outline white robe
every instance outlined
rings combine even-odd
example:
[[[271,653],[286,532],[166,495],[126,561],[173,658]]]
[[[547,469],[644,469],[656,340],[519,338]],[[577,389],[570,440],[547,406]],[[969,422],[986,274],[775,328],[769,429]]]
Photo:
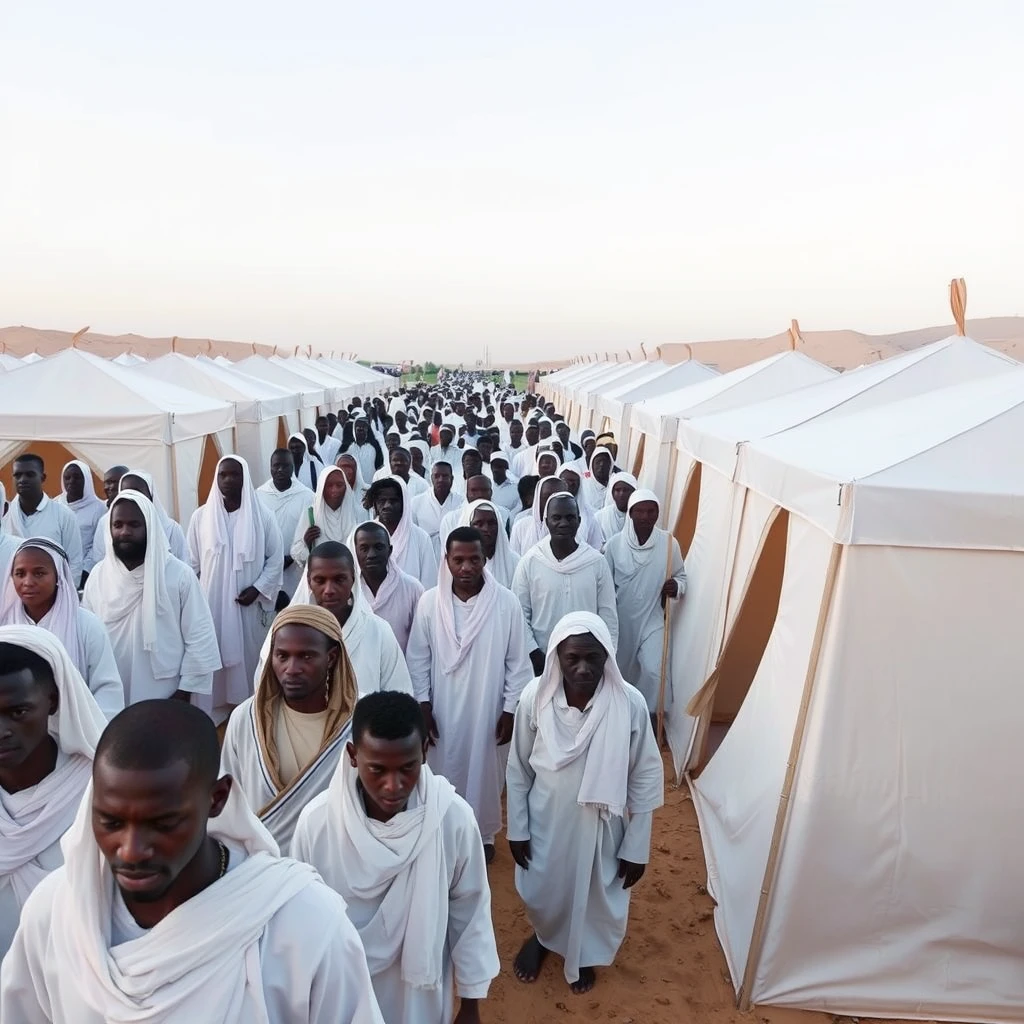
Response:
[[[108,721],[126,706],[125,689],[109,636],[101,620],[94,614],[83,607],[78,609],[78,633],[84,661],[83,676],[96,702]],[[45,628],[45,618],[39,623]]]
[[[544,738],[532,721],[539,680],[533,680],[521,694],[507,770],[508,841],[531,841],[530,869],[515,868],[516,886],[541,945],[565,958],[564,971],[567,982],[576,982],[581,966],[597,967],[611,964],[625,936],[630,896],[618,875],[620,859],[645,865],[649,859],[653,810],[663,802],[663,767],[642,694],[628,686],[630,735],[626,792],[631,814],[603,816],[597,808],[577,802],[585,768],[584,756],[555,771],[533,766],[544,747]],[[568,706],[560,686],[553,700],[554,712],[569,730],[578,731],[594,703],[582,712]]]
[[[618,641],[618,620],[613,581],[607,563],[597,551],[587,545],[580,545],[574,554],[559,563],[552,554],[550,538],[546,538],[528,550],[517,567],[512,589],[521,603],[534,648],[546,653],[550,634],[563,616],[575,611],[590,611],[600,616],[609,628],[614,644]]]
[[[293,538],[298,524],[306,514],[306,510],[313,505],[314,492],[300,482],[293,476],[289,488],[282,492],[277,489],[272,479],[256,489],[257,497],[274,517],[281,532],[282,540],[286,543]],[[284,572],[282,589],[291,597],[294,593],[303,572],[301,564],[294,562]]]
[[[465,497],[452,490],[443,504],[439,504],[431,488],[424,493],[417,495],[411,502],[414,521],[430,538],[434,550],[435,560],[439,563],[443,551],[439,537],[439,531],[443,518],[449,513],[459,511],[465,504]]]
[[[455,990],[461,998],[484,1000],[499,967],[490,910],[490,892],[480,836],[470,807],[455,795],[441,821],[441,850],[440,881],[447,899],[447,930],[441,954],[441,984],[436,988],[415,988],[403,981],[401,956],[372,975],[373,986],[386,1024],[446,1024],[453,1019]],[[340,893],[347,906],[348,916],[360,933],[371,964],[382,957],[371,936],[380,926],[380,909],[391,888],[369,898],[352,892],[351,880],[330,820],[332,789],[311,800],[299,818],[290,855],[314,866],[327,884]],[[406,811],[387,823],[375,823],[386,838],[389,826],[401,829],[403,816],[418,809],[415,791]]]
[[[361,445],[353,441],[345,451],[345,454],[351,455],[358,461],[364,481],[373,481],[376,471],[376,449],[368,443]]]
[[[77,518],[67,505],[59,503],[44,495],[35,513],[27,517],[22,514],[20,508],[20,498],[16,496],[11,500],[8,514],[3,520],[3,527],[7,532],[23,539],[34,537],[45,537],[59,544],[67,554],[72,576],[77,586],[83,571],[83,553],[81,532]]]
[[[214,674],[211,693],[196,694],[193,702],[212,717],[217,724],[226,719],[232,709],[252,694],[252,683],[261,648],[273,617],[278,593],[281,588],[283,568],[283,543],[276,521],[258,502],[253,492],[253,501],[263,512],[257,518],[257,547],[253,559],[243,563],[241,570],[234,570],[237,525],[242,509],[226,514],[231,536],[223,561],[227,577],[212,581],[207,574],[200,574],[200,585],[209,602],[223,662],[227,643],[241,643],[242,656],[239,662],[217,670]],[[238,616],[224,617],[220,603],[210,597],[214,587],[224,588],[236,596],[251,586],[261,595],[247,608],[237,604]],[[188,540],[190,564],[195,572],[200,573],[203,561],[210,555],[204,549],[200,526],[205,505],[193,514],[189,527]],[[215,484],[210,500],[222,501]],[[238,631],[235,637],[227,638],[230,631]]]
[[[666,531],[656,528],[642,549],[637,544],[631,520],[625,529],[607,541],[605,557],[611,571],[616,593],[619,627],[617,662],[624,677],[632,682],[645,697],[650,713],[658,709],[665,619],[660,597],[662,588],[667,579],[674,579],[678,587],[678,599],[685,594],[687,579],[683,560],[677,541]],[[666,701],[670,700],[672,687],[670,674],[666,686]],[[671,658],[665,670],[670,673]],[[669,544],[672,550],[669,563]]]
[[[440,553],[443,558],[448,538],[451,532],[462,524],[461,520],[465,505],[452,512],[447,513],[441,521],[439,531]],[[509,510],[487,498],[478,500],[488,500],[494,507],[499,518],[501,528],[508,537],[509,525]]]
[[[403,654],[406,650],[417,605],[424,592],[422,584],[416,579],[401,571],[393,561],[389,561],[387,575],[375,596],[360,574],[358,583],[373,613],[387,623],[391,628]]]
[[[495,503],[507,509],[510,513],[517,512],[521,509],[521,504],[518,491],[518,481],[511,476],[507,476],[502,484],[492,483],[492,496]]]
[[[83,570],[88,573],[96,563],[97,559],[93,552],[93,543],[97,526],[106,513],[106,504],[101,500],[93,496],[69,504],[66,500],[56,499],[59,503],[64,504],[72,511],[78,521],[83,551]]]
[[[336,466],[330,465],[322,470],[318,478],[317,489],[309,504],[293,526],[291,534],[282,535],[285,545],[290,547],[290,554],[300,569],[307,565],[311,549],[306,544],[305,535],[312,524],[318,527],[321,533],[313,547],[329,542],[347,543],[354,530],[363,521],[359,499],[349,486],[342,470]],[[342,500],[337,509],[333,509],[328,505],[324,496],[324,488],[331,477],[340,474],[345,486]],[[313,523],[310,524],[309,508],[313,509]]]
[[[437,602],[446,598],[454,604],[456,628],[460,633],[473,602],[480,600],[482,594],[465,603],[437,588],[428,591],[419,602],[407,651],[407,660],[417,701],[430,702],[438,730],[438,741],[428,751],[428,762],[434,772],[447,778],[472,807],[484,841],[490,843],[502,826],[501,795],[503,780],[500,770],[507,748],[497,747],[495,729],[501,712],[514,713],[523,687],[532,679],[530,648],[520,605],[513,593],[491,579],[494,590],[486,630],[474,640],[458,667],[446,672],[438,642],[438,632],[442,627],[436,611]]]
[[[622,512],[613,503],[605,505],[594,517],[601,529],[605,546],[615,536],[621,532],[626,520],[626,513]]]

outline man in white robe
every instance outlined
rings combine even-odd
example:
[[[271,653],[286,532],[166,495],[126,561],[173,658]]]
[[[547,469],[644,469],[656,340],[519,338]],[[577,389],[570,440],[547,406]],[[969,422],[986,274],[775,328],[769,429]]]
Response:
[[[217,638],[209,606],[193,570],[170,554],[165,535],[157,522],[154,506],[142,493],[129,490],[120,493],[106,519],[112,537],[103,560],[92,571],[83,594],[82,605],[100,620],[107,631],[124,689],[124,704],[159,698],[190,700],[192,694],[210,694],[214,672],[221,667]]]
[[[481,500],[471,502],[460,510],[460,515],[457,526],[461,527],[472,526],[480,532],[484,547],[488,571],[501,586],[511,589],[512,583],[520,558],[511,548],[509,539],[501,523],[500,508],[493,502]]]
[[[128,707],[107,727],[96,749],[91,782],[62,845],[66,863],[43,880],[27,900],[14,942],[0,969],[0,1018],[6,1024],[105,1024],[130,1021],[292,1024],[383,1024],[357,933],[346,916],[344,903],[306,866],[283,856],[229,777],[219,778],[216,728],[199,710],[176,701],[148,701]]]
[[[577,534],[577,538],[581,543],[585,543],[599,551],[603,549],[604,537],[594,515],[586,504],[580,500],[580,492],[582,481],[581,475],[569,467],[562,467],[558,477],[562,481],[564,489],[576,499],[581,518],[580,528]]]
[[[431,448],[429,456],[432,465],[440,461],[446,462],[453,470],[461,464],[461,451],[455,443],[455,427],[450,423],[445,422],[439,429],[439,444]]]
[[[221,755],[221,771],[232,777],[282,850],[287,850],[300,812],[312,797],[326,789],[347,741],[352,713],[358,696],[355,674],[343,646],[341,628],[329,611],[310,605],[293,605],[277,616],[270,634],[270,650],[254,695],[234,709],[228,722]]]
[[[632,681],[645,698],[652,716],[658,711],[665,627],[665,603],[684,597],[687,582],[684,563],[678,543],[668,532],[657,527],[661,504],[653,491],[635,490],[628,502],[627,520],[624,529],[607,543],[605,554],[615,586],[619,626],[617,662],[622,675]],[[665,687],[666,701],[670,698],[672,687],[668,677]],[[669,657],[664,671],[669,672],[671,661]]]
[[[490,893],[479,835],[471,810],[448,782],[423,764],[425,740],[423,722],[414,698],[385,691],[360,700],[353,720],[352,739],[327,791],[310,802],[301,816],[291,848],[292,856],[312,865],[341,896],[364,944],[377,1000],[387,1024],[449,1024],[480,1024],[479,1005],[500,970],[490,910]],[[456,990],[461,1001],[457,1014],[454,1007]]]
[[[507,772],[508,839],[516,865],[516,885],[534,932],[515,958],[514,972],[522,982],[535,982],[549,950],[564,958],[564,976],[576,994],[588,992],[595,983],[594,967],[611,965],[625,936],[631,887],[642,877],[649,858],[653,811],[663,804],[663,767],[642,695],[621,677],[615,662],[615,645],[602,619],[579,611],[563,618],[552,632],[542,673],[523,690],[517,712]]]
[[[464,502],[467,504],[479,501],[486,501],[494,504],[501,521],[502,529],[507,532],[509,528],[509,511],[493,501],[492,480],[488,477],[480,474],[468,481]],[[460,508],[447,513],[442,519],[439,530],[439,542],[443,552],[445,549],[448,535],[459,525],[462,509]]]
[[[341,442],[330,435],[330,425],[327,416],[318,416],[315,422],[317,434],[317,448],[325,465],[333,465],[341,449]]]
[[[294,476],[294,460],[288,449],[278,449],[272,454],[270,462],[270,479],[256,489],[257,496],[277,522],[283,540],[286,544],[294,537],[298,524],[309,508],[313,506],[314,493]],[[303,567],[297,564],[290,551],[285,553],[282,591],[290,600],[303,573]]]
[[[427,592],[419,602],[407,651],[407,660],[417,700],[421,703],[430,741],[427,760],[434,772],[447,778],[474,809],[489,864],[495,855],[494,838],[502,824],[501,801],[500,748],[508,745],[520,692],[532,676],[525,622],[516,595],[496,582],[487,570],[481,534],[471,527],[461,527],[450,533],[437,587]]]
[[[43,484],[46,479],[44,463],[39,456],[25,452],[14,460],[13,473],[16,493],[3,524],[8,532],[23,539],[31,537],[45,537],[56,542],[67,554],[73,580],[79,585],[83,570],[83,555],[81,531],[75,515],[66,505],[53,501],[44,493]]]
[[[439,460],[431,467],[431,486],[429,490],[413,498],[411,502],[414,523],[426,532],[432,544],[436,560],[439,564],[443,550],[439,538],[439,530],[443,517],[451,512],[460,510],[466,503],[465,497],[452,490],[453,476],[452,467],[445,461]]]
[[[300,432],[289,435],[287,443],[287,447],[293,458],[293,470],[296,479],[305,486],[312,490],[316,489],[319,472],[323,463],[313,458],[309,450],[309,444],[304,434]]]
[[[276,522],[256,497],[246,461],[239,456],[227,456],[218,461],[214,485],[205,504],[194,512],[188,530],[189,561],[207,598],[217,634],[223,668],[214,673],[212,693],[196,695],[195,704],[210,715],[217,725],[226,720],[233,708],[252,695],[252,682],[260,651],[273,615],[283,576],[283,542]]]
[[[564,492],[553,496],[547,503],[545,521],[549,536],[528,550],[517,567],[512,589],[521,603],[533,644],[531,655],[535,671],[539,676],[552,630],[563,617],[573,611],[590,611],[603,619],[616,645],[618,634],[618,622],[614,586],[608,564],[598,551],[576,540],[580,519],[576,499]]]
[[[89,573],[97,560],[92,554],[93,540],[98,522],[106,514],[106,503],[96,495],[92,471],[87,464],[79,460],[73,460],[65,465],[62,470],[62,493],[56,500],[58,504],[64,504],[73,512],[79,525],[82,544],[83,564],[83,573]]]
[[[0,720],[12,723],[5,726],[4,754],[0,762],[0,960],[6,954],[19,923],[22,907],[31,891],[62,862],[60,839],[72,823],[89,778],[92,759],[106,720],[61,643],[51,633],[35,626],[0,626]],[[17,707],[18,719],[9,717]]]
[[[594,516],[601,528],[605,545],[614,536],[620,533],[625,524],[629,498],[639,485],[635,477],[628,473],[613,474],[609,482],[608,491],[604,507]]]
[[[352,418],[352,441],[344,450],[345,454],[352,455],[358,460],[364,481],[372,481],[377,470],[378,462],[382,466],[384,462],[383,454],[378,446],[371,442],[369,422],[365,414],[360,413]]]
[[[425,589],[418,580],[403,572],[394,561],[390,535],[381,523],[372,522],[359,525],[354,534],[353,544],[359,568],[359,585],[373,613],[389,624],[403,653],[406,651],[416,608]]]
[[[117,494],[127,490],[132,490],[143,494],[153,505],[157,523],[165,535],[171,555],[187,565],[189,560],[184,532],[179,524],[167,514],[156,492],[151,474],[140,470],[128,470],[121,476],[117,486]],[[96,533],[93,540],[93,552],[94,564],[98,564],[105,557],[108,546],[107,542],[110,532],[109,513],[98,523]]]
[[[511,513],[518,510],[520,506],[518,487],[518,479],[509,473],[510,460],[504,452],[495,452],[490,459],[490,468],[492,483],[492,499]]]
[[[427,589],[437,584],[438,564],[434,557],[434,550],[429,535],[415,524],[409,496],[404,482],[400,477],[388,476],[373,483],[368,490],[366,501],[369,507],[373,509],[375,520],[382,524],[390,535],[393,561],[403,572],[417,580]]]

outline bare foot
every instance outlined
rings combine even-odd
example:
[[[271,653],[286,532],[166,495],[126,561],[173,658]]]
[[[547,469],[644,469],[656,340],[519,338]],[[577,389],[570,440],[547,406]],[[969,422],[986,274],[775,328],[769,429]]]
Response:
[[[579,976],[578,980],[570,985],[571,991],[577,995],[585,994],[594,988],[596,981],[594,968],[590,967],[581,967],[579,970]]]
[[[535,933],[522,946],[514,961],[513,967],[516,978],[525,983],[535,982],[549,951],[540,944]]]
[[[488,866],[494,861],[496,854],[496,849],[493,843],[484,844],[485,862]]]

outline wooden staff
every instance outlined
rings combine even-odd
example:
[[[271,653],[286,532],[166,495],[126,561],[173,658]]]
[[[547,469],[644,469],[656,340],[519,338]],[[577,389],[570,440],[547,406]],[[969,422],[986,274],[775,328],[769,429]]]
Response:
[[[664,740],[664,719],[666,695],[669,642],[669,630],[671,610],[671,598],[666,596],[663,601],[663,622],[664,626],[659,693],[657,712],[656,738],[660,748]],[[671,579],[672,559],[672,536],[669,532],[667,536],[667,551],[665,581]]]

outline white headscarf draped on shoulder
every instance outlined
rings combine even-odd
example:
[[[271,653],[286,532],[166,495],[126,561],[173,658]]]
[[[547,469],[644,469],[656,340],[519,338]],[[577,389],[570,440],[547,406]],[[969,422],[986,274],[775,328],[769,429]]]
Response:
[[[345,543],[353,530],[364,520],[360,514],[361,508],[360,500],[349,486],[343,470],[336,466],[328,466],[320,473],[313,503],[315,525],[321,529],[320,543],[327,541],[334,541]],[[327,504],[324,493],[327,482],[336,474],[340,476],[345,488],[341,503],[337,509],[333,509]]]
[[[80,460],[72,460],[63,466],[61,476],[62,494],[55,500],[59,503],[65,504],[73,510],[77,511],[92,505],[97,505],[105,507],[105,502],[96,494],[94,481],[91,468],[84,462]],[[83,475],[84,483],[82,499],[72,502],[68,501],[67,492],[63,484],[63,475],[70,466],[76,466]]]
[[[502,516],[493,501],[477,500],[463,506],[460,510],[459,526],[471,526],[475,513],[479,510],[491,511],[497,520],[497,534],[494,557],[488,561],[487,568],[497,582],[510,589],[520,557],[511,549],[510,542],[503,525]]]

